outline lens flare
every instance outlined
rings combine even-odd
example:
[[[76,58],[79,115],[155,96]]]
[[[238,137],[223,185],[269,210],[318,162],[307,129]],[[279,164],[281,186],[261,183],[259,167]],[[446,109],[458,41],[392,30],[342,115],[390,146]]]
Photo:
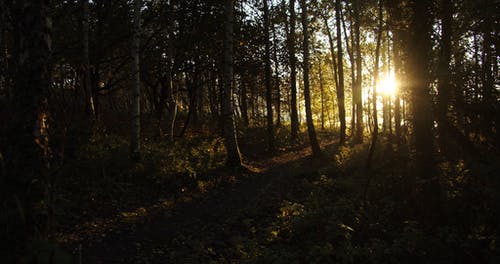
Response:
[[[395,79],[394,74],[389,74],[385,76],[385,77],[379,84],[379,92],[383,95],[388,96],[392,96],[396,94],[397,88],[397,82]]]

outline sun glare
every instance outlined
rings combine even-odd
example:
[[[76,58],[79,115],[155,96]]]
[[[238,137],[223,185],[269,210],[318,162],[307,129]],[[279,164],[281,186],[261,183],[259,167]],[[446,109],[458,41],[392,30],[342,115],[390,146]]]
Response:
[[[391,73],[391,74],[386,75],[384,79],[382,80],[381,81],[379,85],[379,90],[382,95],[388,96],[392,96],[396,93],[397,87],[397,83],[395,79],[394,74]]]

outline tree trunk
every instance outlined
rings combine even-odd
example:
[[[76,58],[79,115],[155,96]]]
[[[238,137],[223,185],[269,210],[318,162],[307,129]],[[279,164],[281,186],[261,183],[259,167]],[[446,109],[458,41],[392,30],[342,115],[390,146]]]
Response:
[[[51,12],[48,1],[37,1],[19,0],[17,4],[17,11],[14,28],[17,33],[14,35],[17,48],[15,55],[17,70],[14,79],[14,88],[11,95],[9,118],[6,123],[6,134],[8,145],[4,150],[5,166],[5,174],[1,176],[0,197],[7,208],[18,208],[10,214],[6,214],[9,218],[0,220],[2,227],[0,235],[9,247],[2,247],[0,254],[7,257],[6,263],[15,263],[27,252],[26,243],[29,238],[45,239],[50,227],[52,210],[50,206],[51,179],[48,171],[50,167],[49,160],[50,151],[49,146],[49,89],[52,82],[51,75],[52,67],[51,60],[52,44],[51,35],[52,31]]]
[[[399,30],[394,31],[393,51],[394,69],[395,78],[397,82],[397,88],[395,93],[394,106],[395,139],[397,144],[400,145],[401,133],[401,100],[400,96],[402,77],[401,65],[402,61],[401,60],[400,49],[401,47],[399,42],[400,38]]]
[[[302,11],[301,18],[303,30],[303,68],[304,90],[304,98],[305,104],[306,120],[308,131],[309,138],[312,150],[314,156],[321,156],[321,150],[317,139],[312,117],[311,100],[309,82],[309,36],[307,5],[305,0],[300,0]]]
[[[330,27],[328,23],[327,17],[323,15],[323,19],[327,33],[329,46],[330,50],[332,64],[333,74],[336,89],[338,89],[339,85],[337,65],[337,60],[335,56],[336,55],[334,45],[334,41],[332,36]]]
[[[321,120],[321,129],[324,130],[325,128],[325,103],[324,99],[325,95],[323,83],[323,79],[322,66],[320,62],[318,71],[319,73],[319,82],[320,90],[321,108],[321,112],[320,116]]]
[[[422,178],[425,182],[422,187],[421,196],[422,205],[421,203],[422,216],[432,224],[439,220],[440,187],[438,179],[435,174],[436,170],[434,162],[433,124],[430,90],[429,63],[431,46],[430,33],[432,29],[430,7],[432,4],[430,0],[413,0],[411,4],[413,12],[410,27],[411,39],[409,45],[409,70],[411,82],[410,87],[412,98],[413,122],[416,156],[416,171],[418,176]]]
[[[161,129],[161,125],[165,106],[167,110],[167,137],[170,142],[174,142],[174,135],[175,123],[177,112],[177,104],[173,94],[172,73],[173,39],[173,22],[172,18],[173,14],[173,7],[169,0],[167,10],[167,14],[165,14],[166,24],[167,45],[165,51],[166,56],[165,61],[165,67],[161,82],[161,86],[159,96],[159,106],[157,110],[158,128],[161,137],[163,133]],[[211,106],[216,105],[211,102]],[[213,99],[212,95],[209,99]]]
[[[241,87],[240,98],[240,108],[242,116],[243,121],[245,126],[248,127],[249,125],[248,107],[247,94],[247,84],[245,81],[241,81],[240,83]]]
[[[7,94],[9,94],[7,84],[7,56],[6,49],[7,45],[6,43],[7,17],[6,13],[7,11],[7,7],[4,1],[1,1],[0,4],[0,91],[4,90],[3,91]]]
[[[140,87],[141,83],[140,78],[140,51],[141,17],[140,17],[142,2],[141,0],[135,0],[134,5],[134,22],[133,49],[132,53],[134,69],[134,85],[132,91],[132,120],[131,143],[131,155],[133,159],[138,159],[140,156],[140,128],[141,130],[140,121],[141,110],[140,107]]]
[[[355,73],[356,69],[356,62],[354,56],[354,52],[353,50],[356,45],[354,40],[354,34],[351,33],[350,38],[347,34],[346,26],[345,21],[342,10],[341,11],[341,20],[344,37],[346,41],[346,48],[349,58],[351,66],[351,82],[352,100],[351,109],[352,113],[351,118],[351,134],[355,135],[356,131],[356,115],[357,117],[356,106],[358,93],[357,92],[356,77]],[[354,139],[354,143],[361,143],[362,139],[357,141],[356,136]],[[353,45],[349,47],[349,39]]]
[[[373,87],[372,108],[373,128],[372,137],[365,169],[367,172],[371,169],[371,165],[378,137],[378,131],[379,127],[378,122],[377,97],[377,87],[379,80],[379,68],[380,54],[382,33],[383,29],[382,28],[383,19],[382,6],[382,0],[379,0],[378,16],[379,16],[375,54],[374,77]],[[366,192],[368,187],[366,187],[364,196],[366,199]],[[368,186],[371,178],[371,176],[369,176]]]
[[[270,22],[269,13],[268,0],[263,0],[264,10],[264,30],[265,52],[264,56],[265,72],[266,101],[267,119],[267,126],[268,148],[272,153],[275,149],[274,121],[273,114],[273,110],[272,103],[273,105],[272,94],[272,75],[271,71],[270,44],[270,37],[269,33],[270,27]]]
[[[234,4],[234,0],[225,0],[224,10],[225,18],[225,27],[224,50],[224,68],[223,93],[222,97],[224,121],[224,142],[227,154],[226,165],[229,167],[241,167],[241,156],[238,145],[236,129],[233,114],[232,84],[233,74],[233,34]]]
[[[341,145],[344,144],[346,137],[346,115],[344,97],[344,81],[343,58],[342,40],[341,27],[340,13],[341,7],[341,0],[336,0],[335,8],[336,10],[336,19],[337,41],[337,51],[338,59],[337,57],[338,65],[338,78],[337,97],[339,110],[340,126],[340,136],[339,140]]]
[[[278,129],[281,125],[281,106],[280,81],[280,77],[278,72],[279,70],[279,64],[277,52],[278,48],[278,42],[276,36],[275,27],[274,23],[271,27],[272,32],[273,36],[273,49],[274,71],[274,82],[276,106],[276,126]]]
[[[295,33],[295,24],[296,20],[295,9],[295,0],[290,0],[289,4],[290,16],[290,29],[288,37],[288,48],[290,64],[290,79],[291,97],[290,104],[291,132],[291,140],[296,141],[298,137],[299,126],[297,104],[297,88],[296,84],[297,80],[296,68],[295,45],[296,34]]]
[[[363,197],[364,204],[366,204],[367,192],[373,176],[373,172],[370,172],[374,153],[377,142],[378,136],[378,122],[377,99],[377,87],[379,79],[379,70],[380,50],[382,34],[383,28],[382,29],[383,21],[383,11],[382,9],[383,5],[383,1],[379,0],[378,16],[379,18],[378,24],[375,57],[374,73],[373,92],[372,104],[373,112],[373,119],[374,123],[371,142],[367,159],[365,166],[365,171],[368,175],[367,181],[365,185]]]
[[[430,44],[430,37],[429,33],[431,29],[429,6],[432,4],[427,0],[413,0],[413,14],[411,26],[411,30],[412,36],[410,44],[411,49],[409,53],[410,65],[409,69],[412,81],[411,86],[413,104],[412,108],[414,117],[415,141],[417,153],[417,164],[421,176],[430,178],[433,171],[434,173],[433,148],[432,119],[430,103],[431,105],[428,68]]]
[[[83,65],[83,83],[85,103],[85,111],[91,121],[95,116],[94,100],[93,97],[91,80],[90,75],[90,70],[89,47],[89,20],[90,16],[89,11],[89,0],[82,0],[83,15],[82,22],[82,43]]]
[[[356,55],[356,97],[356,132],[354,140],[355,143],[362,143],[363,139],[363,113],[362,90],[362,54],[361,50],[360,29],[360,5],[359,0],[355,0],[355,8],[354,14],[355,26],[354,30],[355,36],[355,45]]]

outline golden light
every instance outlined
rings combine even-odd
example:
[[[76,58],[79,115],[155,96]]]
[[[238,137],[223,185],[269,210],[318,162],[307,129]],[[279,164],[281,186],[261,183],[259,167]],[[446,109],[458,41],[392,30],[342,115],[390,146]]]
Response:
[[[394,96],[397,90],[397,81],[396,81],[393,73],[390,74],[386,75],[384,79],[382,80],[381,81],[379,85],[379,91],[382,95],[389,96]]]

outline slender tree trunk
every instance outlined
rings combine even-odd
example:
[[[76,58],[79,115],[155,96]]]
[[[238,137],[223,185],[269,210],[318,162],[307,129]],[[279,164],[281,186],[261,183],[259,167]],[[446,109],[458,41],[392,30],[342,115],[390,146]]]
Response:
[[[273,105],[272,92],[272,75],[271,71],[270,44],[270,37],[269,33],[270,27],[270,22],[269,13],[268,0],[263,0],[264,10],[264,27],[265,49],[264,59],[265,69],[265,76],[266,98],[267,122],[267,126],[268,148],[272,153],[275,149],[274,121],[273,114],[273,110],[272,103]]]
[[[296,18],[295,11],[295,0],[290,0],[289,4],[290,18],[290,26],[288,38],[288,48],[290,64],[290,80],[291,94],[290,107],[291,115],[290,113],[291,123],[291,140],[296,141],[298,137],[299,126],[297,104],[297,85],[296,87],[297,79],[296,68],[295,45],[295,38],[296,40],[295,27]]]
[[[333,37],[332,36],[330,27],[328,23],[327,17],[323,15],[323,19],[327,33],[329,46],[330,50],[331,59],[332,63],[333,75],[336,89],[338,89],[339,85],[337,65],[337,60],[335,56],[336,55],[335,50]]]
[[[319,82],[320,90],[321,108],[321,112],[320,116],[321,120],[321,129],[324,130],[325,128],[325,103],[324,99],[325,95],[323,83],[323,77],[322,66],[320,62],[318,71],[319,73]]]
[[[247,94],[247,84],[245,81],[241,81],[240,83],[241,87],[240,98],[240,108],[242,116],[242,117],[245,127],[248,127],[249,125],[248,107]]]
[[[134,159],[138,159],[140,156],[140,129],[141,131],[140,120],[141,111],[140,96],[141,92],[140,87],[141,83],[140,78],[140,49],[141,19],[140,14],[141,10],[142,2],[141,0],[135,0],[134,5],[134,24],[133,49],[132,54],[134,65],[134,84],[132,92],[132,120],[131,143],[131,154]]]
[[[103,57],[104,44],[105,10],[110,8],[106,6],[112,1],[95,1],[97,13],[96,22],[95,39],[93,63],[93,72],[91,78],[95,117],[98,121],[102,113],[101,104],[101,99],[99,93],[101,78],[100,72],[101,66],[101,61]]]
[[[384,121],[383,119],[384,135],[388,138],[387,144],[390,148],[392,145],[392,138],[391,115],[391,94],[383,94],[383,111]],[[391,68],[391,64],[390,39],[389,30],[386,30],[385,45],[386,50],[385,50],[383,58],[386,58],[385,64],[385,68],[386,78],[390,77]]]
[[[368,156],[365,167],[365,172],[369,175],[364,189],[364,193],[363,198],[364,204],[366,204],[367,192],[373,176],[373,173],[370,173],[372,160],[377,142],[378,134],[378,122],[377,99],[377,87],[379,79],[379,70],[380,50],[382,34],[383,28],[382,29],[383,17],[383,1],[379,0],[378,17],[379,17],[377,33],[377,40],[375,54],[374,78],[373,87],[373,96],[372,101],[373,115],[373,119],[374,123],[372,137]]]
[[[360,5],[359,0],[354,0],[355,8],[354,14],[355,26],[354,31],[355,37],[355,45],[356,55],[356,103],[356,132],[354,141],[357,143],[362,143],[363,139],[363,112],[362,89],[362,54],[361,50],[360,29]]]
[[[6,30],[8,22],[6,18],[7,7],[5,2],[1,0],[0,5],[0,91],[4,90],[7,95],[9,94],[7,83],[7,57],[6,46],[7,48],[6,41]]]
[[[278,54],[277,56],[278,42],[276,36],[275,27],[274,23],[271,28],[272,29],[273,39],[273,49],[274,71],[274,85],[276,96],[276,126],[278,129],[281,125],[281,103],[280,84],[279,67]]]
[[[236,129],[233,114],[234,116],[233,109],[232,83],[233,77],[233,42],[234,0],[225,0],[224,10],[225,18],[225,27],[224,50],[224,63],[223,98],[222,96],[223,104],[224,126],[224,142],[227,154],[226,165],[229,167],[241,167],[241,155],[239,150]]]
[[[365,169],[368,172],[371,168],[371,162],[372,162],[375,149],[378,137],[378,131],[379,127],[378,122],[377,97],[377,87],[379,80],[379,68],[380,54],[382,34],[383,28],[382,30],[383,17],[382,6],[383,8],[382,0],[379,0],[379,4],[378,13],[379,19],[377,33],[377,40],[375,54],[374,78],[373,87],[372,107],[373,129],[371,143]],[[365,189],[365,193],[364,197],[366,198],[366,187]],[[369,185],[369,180],[367,185]],[[371,179],[371,176],[368,178]]]
[[[174,36],[173,32],[174,26],[172,18],[174,14],[173,11],[174,11],[172,2],[169,0],[167,19],[167,32],[168,34],[166,54],[165,91],[167,103],[167,109],[168,113],[167,117],[168,135],[170,142],[174,142],[175,128],[175,123],[177,115],[178,110],[176,97],[174,96],[173,77],[172,67],[173,61],[173,40]]]
[[[309,49],[309,37],[308,18],[307,5],[305,0],[301,0],[300,2],[302,10],[301,18],[303,30],[303,60],[304,98],[305,104],[306,120],[308,131],[309,138],[312,150],[314,156],[321,156],[321,150],[317,139],[312,117],[311,100],[309,82],[309,56],[310,58]]]
[[[356,111],[357,95],[358,97],[357,89],[355,72],[356,70],[356,66],[354,57],[353,50],[356,45],[354,39],[354,34],[351,33],[350,38],[347,34],[347,31],[343,14],[341,9],[341,20],[344,37],[346,41],[346,48],[349,58],[351,66],[350,68],[351,72],[351,81],[352,100],[351,109],[351,134],[356,135],[356,117],[357,113]],[[353,45],[349,47],[349,39]],[[361,143],[356,141],[356,137],[354,139],[354,143]]]
[[[340,145],[344,144],[346,137],[346,115],[344,97],[344,79],[343,56],[342,40],[341,27],[340,13],[341,7],[341,0],[336,0],[335,9],[336,7],[336,19],[337,41],[337,51],[338,59],[337,57],[338,65],[338,77],[339,85],[337,88],[337,97],[339,110],[340,126]]]
[[[167,137],[170,142],[174,142],[174,137],[175,121],[177,113],[177,104],[173,94],[172,73],[173,39],[173,22],[172,18],[173,14],[173,7],[169,0],[167,8],[167,12],[164,17],[166,26],[167,44],[165,51],[166,56],[165,61],[165,66],[161,82],[161,86],[159,96],[159,106],[157,110],[158,128],[161,137],[163,134],[161,127],[165,106],[167,110]],[[211,106],[216,105],[211,102]],[[209,99],[213,99],[212,95]],[[216,111],[212,111],[213,115]]]
[[[333,77],[336,89],[337,90],[339,86],[338,74],[337,65],[337,60],[335,56],[334,40],[333,39],[330,27],[328,23],[328,20],[326,16],[322,14],[323,22],[324,22],[327,33],[329,46],[330,50],[332,68],[333,72]],[[340,106],[337,104],[339,108],[339,114],[340,112]]]
[[[89,0],[82,0],[83,13],[82,26],[82,43],[83,65],[83,83],[85,103],[85,111],[91,121],[95,116],[94,100],[93,97],[91,80],[90,75],[90,70],[89,47],[89,16],[90,18],[89,9]]]
[[[394,31],[393,51],[394,69],[395,78],[397,82],[397,86],[395,94],[394,104],[394,108],[395,138],[398,145],[400,144],[401,134],[401,100],[400,95],[402,79],[401,65],[400,44],[400,37],[399,30]]]

